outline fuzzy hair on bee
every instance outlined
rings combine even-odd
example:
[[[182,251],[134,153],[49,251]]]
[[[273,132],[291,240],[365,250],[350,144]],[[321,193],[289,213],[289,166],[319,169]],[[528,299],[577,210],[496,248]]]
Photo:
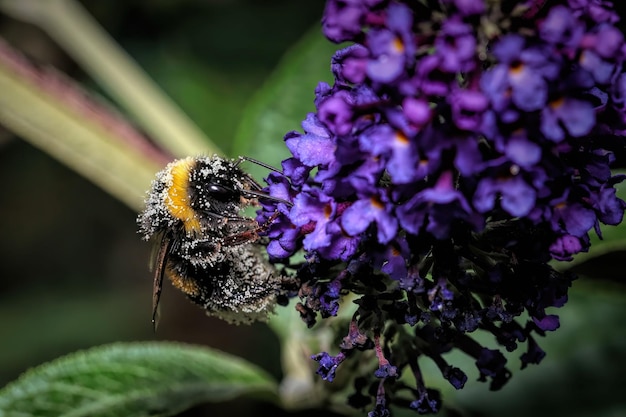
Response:
[[[246,160],[274,169],[260,162],[247,158],[240,158],[234,161],[217,156],[197,156],[173,161],[157,174],[147,195],[145,208],[137,219],[139,231],[145,240],[155,240],[157,252],[154,260],[153,307],[152,319],[155,328],[164,275],[192,301],[205,309],[207,314],[237,324],[265,320],[273,310],[279,296],[284,293],[283,284],[285,279],[263,255],[259,241],[259,232],[268,225],[260,225],[256,220],[242,215],[242,210],[247,207],[258,205],[258,199],[277,199],[263,193],[262,188],[254,179],[239,167],[240,163]]]

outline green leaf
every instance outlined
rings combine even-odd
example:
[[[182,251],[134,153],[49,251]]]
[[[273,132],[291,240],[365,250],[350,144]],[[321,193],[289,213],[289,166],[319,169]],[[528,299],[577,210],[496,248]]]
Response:
[[[107,345],[71,354],[35,368],[0,390],[0,417],[52,416],[56,417],[149,416],[171,416],[200,403],[225,401],[246,394],[261,394],[270,399],[275,399],[276,384],[265,372],[239,358],[208,348],[168,342],[138,342]]]
[[[233,148],[233,154],[253,157],[278,167],[281,160],[288,158],[289,153],[283,141],[283,137],[288,131],[297,130],[308,113],[315,110],[313,102],[315,88],[320,81],[331,82],[330,62],[333,54],[340,46],[330,43],[320,32],[317,24],[296,46],[287,53],[265,84],[250,102],[244,113]],[[251,166],[248,170],[254,175],[264,171]]]

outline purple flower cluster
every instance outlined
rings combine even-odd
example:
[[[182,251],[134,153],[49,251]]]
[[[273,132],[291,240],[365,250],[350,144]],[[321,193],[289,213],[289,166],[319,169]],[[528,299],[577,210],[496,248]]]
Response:
[[[309,114],[302,124],[303,132],[288,132],[284,141],[293,156],[282,163],[283,172],[269,175],[267,192],[294,205],[265,201],[257,220],[262,224],[279,212],[267,232],[270,259],[293,268],[301,283],[299,312],[310,327],[319,318],[336,316],[345,294],[354,294],[357,308],[335,356],[323,352],[315,356],[321,377],[331,382],[345,360],[359,357],[359,351],[373,350],[377,359],[368,377],[354,379],[356,393],[348,400],[357,407],[365,406],[371,393],[370,415],[387,415],[390,404],[405,405],[422,414],[437,412],[442,404],[437,391],[427,388],[417,360],[421,355],[430,358],[453,387],[460,390],[468,380],[465,372],[447,362],[444,354],[455,348],[474,358],[480,381],[488,381],[493,390],[503,387],[511,375],[501,350],[483,347],[470,336],[478,329],[491,333],[499,346],[510,352],[525,344],[521,367],[540,362],[545,355],[535,338],[559,327],[558,317],[547,310],[564,305],[573,276],[557,273],[548,263],[551,259],[568,260],[589,248],[589,231],[600,234],[599,224],[620,224],[626,204],[616,196],[614,185],[624,178],[611,175],[612,151],[623,146],[626,133],[626,46],[611,2],[598,0],[526,1],[443,0],[435,2],[388,0],[328,0],[322,22],[325,35],[334,42],[352,42],[332,57],[333,86],[321,82],[315,92],[316,113]],[[398,375],[409,371],[416,383],[410,387]],[[302,250],[306,258],[297,265],[289,259]],[[522,312],[530,318],[520,324]]]

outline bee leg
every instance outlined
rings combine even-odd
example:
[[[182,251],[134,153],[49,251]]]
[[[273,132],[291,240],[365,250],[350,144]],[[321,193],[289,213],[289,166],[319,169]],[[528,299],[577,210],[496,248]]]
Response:
[[[271,224],[278,216],[279,212],[275,212],[261,225],[257,224],[256,228],[231,235],[224,238],[223,243],[228,246],[233,246],[246,243],[250,243],[256,241],[259,237],[259,233],[267,230]],[[257,223],[252,219],[248,219],[255,223]],[[242,220],[246,220],[243,217]]]

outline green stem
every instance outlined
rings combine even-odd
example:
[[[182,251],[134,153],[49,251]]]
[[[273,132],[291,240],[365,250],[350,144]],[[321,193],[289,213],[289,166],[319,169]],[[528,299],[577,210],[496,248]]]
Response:
[[[115,42],[87,12],[79,3],[73,0],[0,0],[0,10],[18,19],[30,22],[42,28],[124,107],[128,112],[132,114],[147,133],[161,146],[177,157],[205,153],[222,153],[182,111],[163,94],[159,88],[131,58]]]

